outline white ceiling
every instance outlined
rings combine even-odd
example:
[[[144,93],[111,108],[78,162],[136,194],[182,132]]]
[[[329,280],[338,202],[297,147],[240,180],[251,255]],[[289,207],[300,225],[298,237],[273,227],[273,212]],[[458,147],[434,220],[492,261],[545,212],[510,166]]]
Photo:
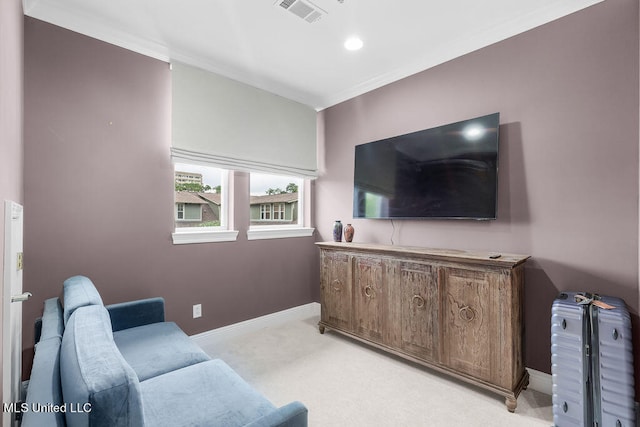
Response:
[[[310,3],[326,12],[318,21],[310,23],[280,6],[281,0],[22,0],[26,15],[162,60],[177,60],[209,70],[311,106],[319,110],[582,9],[604,0],[395,0],[295,0]],[[344,50],[343,42],[349,35],[359,35],[364,42],[364,48],[355,52]]]

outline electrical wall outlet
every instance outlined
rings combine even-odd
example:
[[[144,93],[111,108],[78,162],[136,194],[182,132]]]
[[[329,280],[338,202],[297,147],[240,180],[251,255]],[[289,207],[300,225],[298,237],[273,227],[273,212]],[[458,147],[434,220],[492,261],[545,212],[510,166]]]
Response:
[[[197,305],[193,305],[193,318],[198,318],[202,316],[202,305],[200,304],[195,304]]]

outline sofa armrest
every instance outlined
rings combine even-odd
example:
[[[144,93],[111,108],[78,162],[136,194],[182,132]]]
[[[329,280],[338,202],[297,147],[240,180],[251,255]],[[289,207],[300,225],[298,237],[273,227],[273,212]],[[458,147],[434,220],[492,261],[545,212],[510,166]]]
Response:
[[[59,363],[60,357],[61,337],[52,337],[41,341],[35,346],[35,352],[30,377],[27,388],[26,399],[23,409],[21,427],[36,427],[47,426],[56,427],[65,425],[64,413],[47,410],[42,408],[58,407],[63,404],[63,399],[61,387],[60,367]]]
[[[307,427],[308,423],[308,409],[300,402],[294,401],[275,410],[253,421],[244,427]]]
[[[110,316],[113,332],[153,323],[161,322],[165,322],[164,309],[164,299],[160,297],[152,298],[127,302],[114,304],[106,306]]]

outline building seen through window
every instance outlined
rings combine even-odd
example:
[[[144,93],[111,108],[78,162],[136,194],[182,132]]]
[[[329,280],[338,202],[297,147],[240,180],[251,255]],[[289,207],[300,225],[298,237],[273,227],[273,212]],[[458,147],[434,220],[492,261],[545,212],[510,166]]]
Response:
[[[254,173],[250,173],[250,226],[260,226],[295,225],[299,224],[300,196],[300,190],[303,183],[302,179],[296,177]]]
[[[223,173],[226,173],[222,169],[184,164],[175,164],[175,181],[174,214],[175,228],[198,227],[221,227],[223,219]]]
[[[211,227],[226,228],[226,213],[228,208],[225,204],[226,178],[227,171],[218,168],[176,163],[174,184],[175,188],[174,207],[174,222],[175,228]],[[301,191],[304,181],[296,177],[254,173],[250,173],[250,195],[249,199],[250,227],[270,226],[286,226],[301,225],[301,203],[300,199]]]

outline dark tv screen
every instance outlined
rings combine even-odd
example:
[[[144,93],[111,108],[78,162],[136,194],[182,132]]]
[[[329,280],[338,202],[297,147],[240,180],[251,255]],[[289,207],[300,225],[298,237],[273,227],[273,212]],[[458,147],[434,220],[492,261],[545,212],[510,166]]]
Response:
[[[353,218],[427,218],[488,220],[496,218],[497,199],[498,144],[499,112],[488,115],[355,146],[354,189]]]

